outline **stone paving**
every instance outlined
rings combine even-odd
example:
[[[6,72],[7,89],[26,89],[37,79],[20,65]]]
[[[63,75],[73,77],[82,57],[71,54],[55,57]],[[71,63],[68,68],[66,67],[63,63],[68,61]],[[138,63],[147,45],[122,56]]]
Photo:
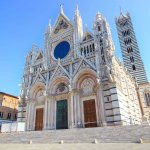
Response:
[[[150,150],[150,144],[144,144],[126,143],[103,143],[97,144],[83,143],[80,143],[76,144],[0,144],[0,150]]]
[[[51,144],[51,143],[55,144],[59,144],[62,139],[65,144],[68,143],[93,143],[96,138],[96,142],[101,143],[137,143],[140,141],[140,137],[146,143],[150,143],[150,126],[140,126],[134,125],[136,126],[125,126],[107,127],[87,128],[60,130],[56,130],[36,131],[25,132],[15,133],[1,133],[0,136],[0,143],[3,144],[11,143],[16,144],[26,144],[30,143],[37,144]]]

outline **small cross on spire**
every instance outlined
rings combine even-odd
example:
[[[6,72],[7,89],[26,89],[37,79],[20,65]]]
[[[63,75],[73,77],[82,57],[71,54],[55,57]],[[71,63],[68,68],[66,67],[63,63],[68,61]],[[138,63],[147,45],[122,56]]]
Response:
[[[62,13],[64,13],[63,10],[63,5],[61,3],[60,8],[60,13],[64,14]]]

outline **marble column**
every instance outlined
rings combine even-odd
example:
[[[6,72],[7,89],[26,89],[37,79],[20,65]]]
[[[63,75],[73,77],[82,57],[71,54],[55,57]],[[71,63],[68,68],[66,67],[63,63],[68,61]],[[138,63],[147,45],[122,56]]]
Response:
[[[30,124],[30,130],[34,130],[35,129],[35,125],[34,121],[35,117],[35,103],[36,102],[32,101],[31,106],[31,111]]]
[[[100,84],[98,83],[99,84],[98,87],[99,98],[100,104],[100,108],[99,109],[101,110],[100,113],[102,124],[104,126],[106,126],[107,125],[106,120],[105,109],[104,102],[104,98],[102,88]]]
[[[53,107],[53,100],[54,99],[50,98],[50,116],[49,121],[50,119],[49,123],[50,129],[53,129],[53,112],[54,114],[53,110],[54,112]]]
[[[51,117],[51,100],[52,99],[48,98],[48,108],[47,112],[48,110],[47,121],[47,129],[51,129],[51,119],[50,121]]]
[[[27,102],[26,111],[26,130],[28,130],[29,126],[29,102]]]
[[[56,127],[56,114],[55,116],[56,112],[56,107],[55,109],[56,105],[55,107],[55,100],[53,96],[51,99],[51,109],[50,114],[51,112],[51,119],[50,117],[51,122],[50,120],[51,129],[55,129]]]
[[[76,97],[77,109],[77,113],[76,111],[77,115],[77,127],[81,127],[81,110],[80,101],[80,97],[79,92],[76,93]]]
[[[47,97],[45,101],[44,112],[44,130],[48,129],[47,128],[47,122],[48,118],[47,117],[48,111],[47,107],[48,109],[48,102]]]
[[[30,130],[31,126],[31,114],[32,116],[31,111],[32,107],[32,103],[30,101],[29,105],[29,109],[28,122],[28,129],[30,132],[31,128]]]
[[[101,104],[100,100],[101,102],[100,98],[101,100],[100,94],[98,86],[97,88],[96,101],[97,106],[96,106],[98,114],[97,119],[97,124],[98,126],[102,126],[103,118],[102,120],[102,115],[101,110],[102,112],[101,108],[102,110],[101,105]]]
[[[33,130],[33,126],[34,112],[34,102],[32,101],[30,102],[29,113],[29,128],[28,128],[30,131]]]
[[[75,93],[74,98],[73,104],[74,106],[74,113],[73,111],[74,115],[74,127],[77,128],[77,114],[78,116],[77,111],[78,111],[77,108],[77,93]]]
[[[73,91],[71,91],[70,94],[70,122],[69,120],[70,124],[70,128],[73,128],[74,126],[74,106],[73,108],[74,95]]]

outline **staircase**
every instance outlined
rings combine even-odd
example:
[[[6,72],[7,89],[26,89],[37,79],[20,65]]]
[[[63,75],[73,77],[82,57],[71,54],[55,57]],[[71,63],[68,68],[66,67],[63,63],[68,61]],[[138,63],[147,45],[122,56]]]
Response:
[[[107,127],[87,128],[70,129],[64,130],[53,130],[37,131],[23,132],[5,133],[1,133],[0,136],[0,143],[29,143],[29,141],[32,141],[32,143],[58,143],[62,140],[66,143],[93,143],[96,138],[99,143],[137,143],[141,137],[144,141],[150,142],[150,126],[135,125],[133,126],[115,126]]]

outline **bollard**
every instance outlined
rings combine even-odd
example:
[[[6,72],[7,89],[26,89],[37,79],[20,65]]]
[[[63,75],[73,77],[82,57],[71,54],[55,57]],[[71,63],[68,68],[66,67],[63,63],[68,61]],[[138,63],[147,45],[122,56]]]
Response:
[[[64,144],[64,141],[62,140],[61,139],[60,144]]]
[[[143,144],[144,142],[142,138],[140,138],[139,143]]]
[[[96,145],[98,143],[97,139],[95,139],[94,142]]]
[[[32,144],[32,140],[31,141],[30,139],[29,144]]]

